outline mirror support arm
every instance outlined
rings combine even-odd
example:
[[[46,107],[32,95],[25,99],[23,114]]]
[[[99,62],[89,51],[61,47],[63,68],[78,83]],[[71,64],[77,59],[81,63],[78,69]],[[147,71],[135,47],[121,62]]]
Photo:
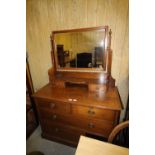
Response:
[[[111,29],[110,29],[108,37],[108,44],[107,49],[108,63],[107,61],[108,65],[107,63],[108,66],[107,71],[110,75],[111,77],[111,68],[112,60],[112,56],[111,43],[111,36],[112,32]]]
[[[52,33],[50,37],[51,45],[51,50],[52,48],[51,52],[52,66],[54,74],[56,71],[56,64],[54,54],[54,34]]]

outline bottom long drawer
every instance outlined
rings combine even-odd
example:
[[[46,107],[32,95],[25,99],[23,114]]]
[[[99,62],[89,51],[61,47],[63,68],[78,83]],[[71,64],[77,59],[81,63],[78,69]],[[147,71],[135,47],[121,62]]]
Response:
[[[47,120],[43,120],[40,122],[42,122],[41,124],[43,132],[44,132],[54,137],[57,137],[63,139],[67,141],[70,141],[74,143],[78,143],[80,136],[80,135],[84,135],[85,133],[81,130],[77,130],[79,129],[69,127],[61,124],[59,123],[55,123]]]

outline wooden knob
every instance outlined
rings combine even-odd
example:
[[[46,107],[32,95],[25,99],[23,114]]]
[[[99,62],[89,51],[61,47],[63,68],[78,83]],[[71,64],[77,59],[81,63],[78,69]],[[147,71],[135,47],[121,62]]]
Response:
[[[89,109],[88,112],[88,114],[93,114],[91,115],[96,114],[94,113],[96,112],[91,109]]]
[[[54,108],[55,106],[55,104],[54,103],[50,103],[50,108]]]
[[[55,128],[55,132],[59,132],[59,129],[57,128]]]
[[[96,126],[92,123],[89,123],[88,126],[90,128],[94,128]]]
[[[57,116],[55,113],[53,116],[52,114],[52,119],[55,120],[56,120]]]

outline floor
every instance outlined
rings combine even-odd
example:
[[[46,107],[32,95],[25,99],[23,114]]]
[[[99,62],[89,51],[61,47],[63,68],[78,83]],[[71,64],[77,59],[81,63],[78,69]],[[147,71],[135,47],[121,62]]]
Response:
[[[76,150],[76,148],[71,147],[58,143],[54,142],[41,138],[41,130],[40,125],[32,134],[27,140],[26,143],[26,149],[27,153],[28,153],[32,151],[40,151],[44,153],[44,155],[74,155]]]

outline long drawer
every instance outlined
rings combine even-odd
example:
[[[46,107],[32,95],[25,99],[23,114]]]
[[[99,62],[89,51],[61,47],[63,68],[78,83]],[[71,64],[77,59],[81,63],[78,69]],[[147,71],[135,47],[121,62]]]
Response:
[[[103,136],[107,137],[113,128],[114,126],[113,127],[113,122],[104,120],[101,120],[89,118],[82,119],[82,118],[70,115],[62,115],[54,113],[53,113],[50,111],[42,109],[41,111],[40,109],[40,114],[43,119],[46,119],[54,123],[61,123],[65,125],[68,125],[83,129],[89,132],[94,132],[98,134],[105,135]]]
[[[80,135],[84,135],[84,132],[81,130],[77,130],[79,129],[69,127],[56,122],[52,122],[48,120],[42,120],[42,126],[43,132],[44,132],[54,137],[58,137],[62,139],[64,139],[78,143],[77,142],[79,141]]]
[[[51,112],[64,113],[69,113],[70,111],[70,105],[62,102],[57,102],[48,100],[40,99],[37,101],[38,107],[40,109],[50,110]]]
[[[81,117],[82,116],[94,118],[99,119],[111,121],[114,121],[115,119],[115,112],[113,110],[109,110],[105,109],[97,108],[90,107],[77,105],[72,105],[72,113],[73,115]]]

